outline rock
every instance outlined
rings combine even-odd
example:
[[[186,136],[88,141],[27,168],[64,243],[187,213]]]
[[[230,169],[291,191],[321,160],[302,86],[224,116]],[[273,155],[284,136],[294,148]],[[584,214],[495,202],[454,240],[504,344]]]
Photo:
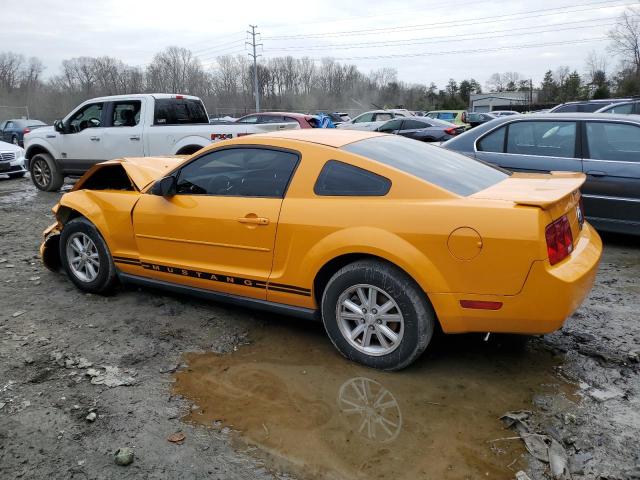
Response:
[[[602,402],[618,397],[623,395],[623,393],[619,391],[611,389],[606,390],[594,388],[588,392],[588,395],[597,401]]]
[[[29,281],[33,281],[34,282],[40,280],[40,277],[38,276],[34,276],[29,278]]]
[[[118,465],[125,466],[129,465],[133,462],[134,458],[134,454],[133,450],[127,447],[119,448],[115,453],[115,463]]]
[[[91,423],[95,421],[97,417],[97,415],[95,412],[91,412],[86,416],[86,420]]]
[[[86,370],[86,375],[91,376],[91,383],[95,385],[105,385],[111,388],[119,386],[127,386],[135,384],[135,379],[130,375],[118,367],[110,366],[104,366],[104,371],[94,368],[90,368]]]
[[[77,360],[77,368],[86,368],[91,367],[94,365],[92,363],[85,358],[83,357],[78,357]]]
[[[523,471],[518,471],[515,475],[515,479],[518,480],[531,480],[531,478]]]
[[[184,433],[182,432],[175,432],[167,437],[168,441],[173,443],[182,444],[184,441],[186,437]]]
[[[21,310],[14,312],[12,315],[13,318],[18,317],[27,312],[23,310]]]

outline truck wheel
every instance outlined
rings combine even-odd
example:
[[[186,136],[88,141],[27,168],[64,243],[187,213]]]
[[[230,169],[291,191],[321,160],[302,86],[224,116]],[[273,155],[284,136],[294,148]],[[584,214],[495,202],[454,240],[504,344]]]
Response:
[[[348,264],[333,275],[324,291],[321,307],[323,323],[329,337],[338,350],[347,358],[370,367],[386,370],[399,370],[408,366],[422,354],[431,340],[435,326],[435,314],[429,300],[417,284],[403,271],[388,263],[375,260],[365,260]]]
[[[12,138],[12,143],[17,146],[20,146],[18,137],[15,134]]]
[[[29,164],[29,168],[32,181],[39,190],[46,191],[56,191],[60,189],[64,182],[64,176],[60,171],[54,160],[49,154],[43,153],[39,153],[32,158]]]
[[[94,225],[84,217],[78,217],[67,223],[61,232],[59,245],[61,263],[71,281],[81,290],[92,293],[105,294],[112,290],[116,283],[117,278],[114,264],[106,243]]]

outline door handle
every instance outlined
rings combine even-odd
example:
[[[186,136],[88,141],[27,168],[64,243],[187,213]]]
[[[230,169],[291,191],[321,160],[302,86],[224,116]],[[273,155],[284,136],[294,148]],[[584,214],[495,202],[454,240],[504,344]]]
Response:
[[[267,218],[250,216],[252,217],[246,216],[248,217],[241,217],[236,220],[240,223],[246,224],[263,225],[268,225],[271,221]]]
[[[91,139],[89,140],[94,141],[100,141],[100,137],[94,136],[93,136],[89,138]]]
[[[589,175],[597,177],[601,177],[606,176],[606,172],[601,171],[597,171],[589,170],[591,171],[587,171],[586,174]]]
[[[131,135],[130,140],[134,141],[138,141],[140,140],[140,136],[136,135],[137,136],[132,136]]]

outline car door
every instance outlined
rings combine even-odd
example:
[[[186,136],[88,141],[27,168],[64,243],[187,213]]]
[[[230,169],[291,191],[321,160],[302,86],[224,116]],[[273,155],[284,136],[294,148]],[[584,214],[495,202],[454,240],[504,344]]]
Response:
[[[553,170],[582,172],[582,159],[579,151],[577,122],[573,121],[538,120],[523,120],[511,122],[483,137],[478,140],[476,158],[492,163],[513,171],[546,173]]]
[[[105,154],[105,160],[126,157],[139,157],[144,156],[143,127],[141,119],[145,113],[144,110],[145,106],[141,100],[125,100],[109,103],[106,108],[107,122],[102,132],[101,144]]]
[[[630,223],[635,224],[635,229],[640,229],[640,124],[611,121],[587,121],[584,125],[584,155],[583,168],[588,177],[583,189],[585,213],[591,220],[602,221],[612,224]]]
[[[133,211],[134,231],[141,261],[149,276],[159,280],[260,299],[266,299],[266,285],[271,269],[276,231],[282,200],[299,159],[298,152],[255,146],[247,147],[243,146],[214,150],[200,156],[176,172],[176,194],[168,197],[151,194],[143,195]]]
[[[106,160],[106,155],[101,142],[106,118],[104,105],[103,101],[85,105],[72,114],[65,123],[65,134],[61,136],[60,141],[61,163],[65,171],[69,173],[82,173],[96,163]]]
[[[411,138],[418,139],[423,139],[429,137],[429,134],[422,131],[427,128],[431,127],[431,125],[417,120],[405,119],[402,124],[399,134],[406,137]]]

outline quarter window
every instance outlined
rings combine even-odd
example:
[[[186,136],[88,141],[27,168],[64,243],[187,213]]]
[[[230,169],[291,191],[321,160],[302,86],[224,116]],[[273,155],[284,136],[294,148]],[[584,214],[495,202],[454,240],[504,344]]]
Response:
[[[483,151],[500,153],[504,153],[504,142],[506,129],[505,127],[501,127],[481,139],[478,143],[478,150]]]
[[[232,148],[208,153],[185,166],[179,173],[177,183],[177,194],[229,196],[283,198],[292,175],[298,161],[298,154],[277,150],[258,148]]]
[[[586,127],[589,152],[589,157],[592,159],[625,161],[634,162],[640,162],[640,128],[636,126],[622,123],[596,122],[587,122]]]
[[[330,160],[324,166],[318,178],[314,187],[314,191],[317,195],[324,196],[383,196],[387,194],[391,186],[391,181],[387,178],[361,168],[342,162],[334,160]]]
[[[575,157],[576,131],[576,122],[531,121],[510,123],[507,142],[507,153],[539,156],[571,158]]]

